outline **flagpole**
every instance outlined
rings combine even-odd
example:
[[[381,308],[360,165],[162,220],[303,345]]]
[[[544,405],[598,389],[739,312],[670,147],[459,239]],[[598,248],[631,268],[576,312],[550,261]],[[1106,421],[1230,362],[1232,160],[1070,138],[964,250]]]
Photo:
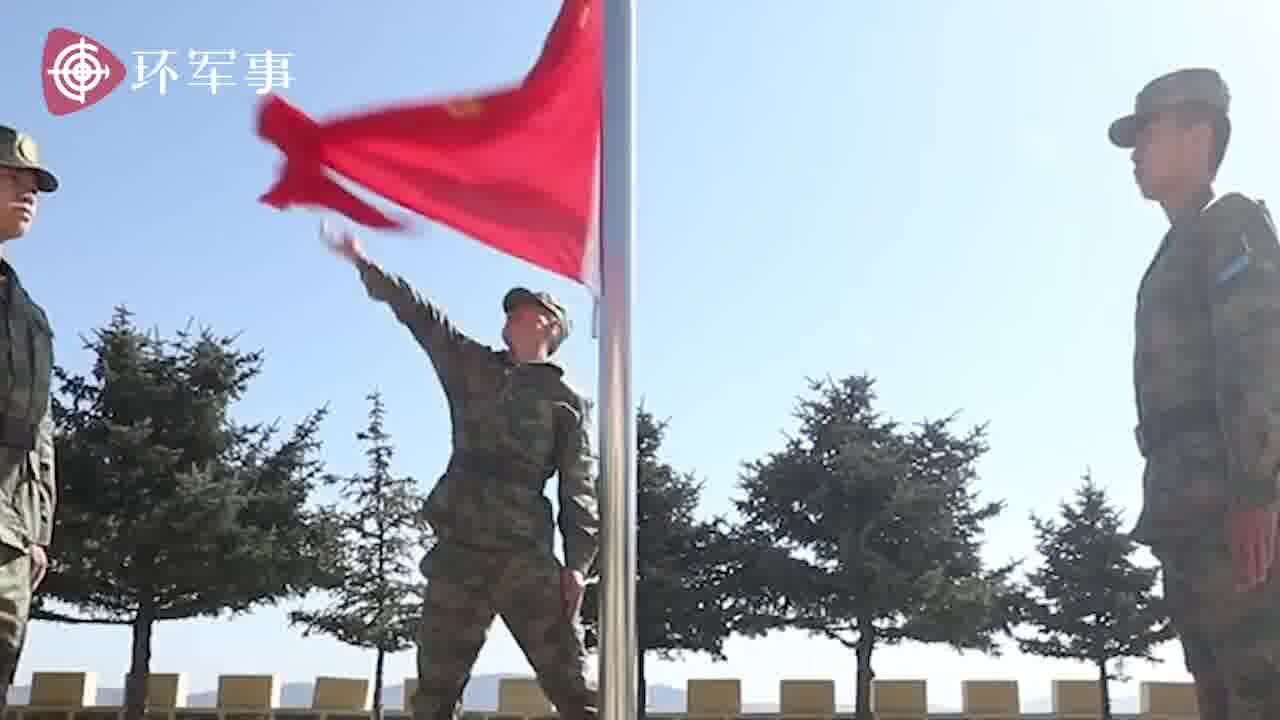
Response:
[[[635,412],[632,406],[631,370],[632,246],[636,222],[633,190],[635,182],[635,143],[636,0],[601,0],[604,9],[601,230],[600,237],[602,262],[601,283],[602,321],[599,358],[600,438],[602,516],[599,686],[601,720],[632,720],[637,717],[637,632],[635,607],[636,549],[636,505]]]

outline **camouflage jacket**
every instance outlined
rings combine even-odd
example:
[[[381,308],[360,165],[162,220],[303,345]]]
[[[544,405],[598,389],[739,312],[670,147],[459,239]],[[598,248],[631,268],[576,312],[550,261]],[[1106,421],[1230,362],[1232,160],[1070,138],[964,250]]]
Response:
[[[0,294],[0,341],[7,350],[0,366],[0,543],[24,551],[32,544],[48,546],[51,541],[57,496],[54,443],[49,391],[53,362],[52,330],[45,312],[24,289],[16,272],[7,262],[0,261]]]
[[[417,294],[403,278],[386,273],[372,263],[360,263],[360,275],[371,298],[387,303],[429,356],[446,394],[452,421],[452,452],[446,471],[428,495],[427,518],[438,535],[478,547],[504,549],[552,547],[554,528],[550,503],[543,493],[547,482],[554,473],[559,475],[559,527],[564,538],[565,566],[587,573],[598,550],[599,511],[594,462],[590,445],[591,411],[589,401],[568,386],[559,367],[550,363],[523,364],[514,362],[508,353],[483,345],[457,330],[440,309]]]
[[[1196,535],[1230,508],[1264,504],[1277,498],[1277,474],[1280,470],[1280,249],[1270,217],[1263,205],[1233,192],[1206,206],[1210,194],[1206,191],[1200,204],[1174,222],[1142,279],[1136,303],[1134,379],[1138,417],[1137,440],[1145,458],[1143,510],[1133,531],[1134,539],[1146,543]]]

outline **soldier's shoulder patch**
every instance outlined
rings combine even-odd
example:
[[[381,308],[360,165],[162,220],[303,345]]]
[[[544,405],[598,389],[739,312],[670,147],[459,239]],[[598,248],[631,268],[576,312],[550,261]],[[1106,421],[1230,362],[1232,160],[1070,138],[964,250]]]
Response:
[[[1214,302],[1224,302],[1240,291],[1260,292],[1270,295],[1280,291],[1280,243],[1277,239],[1274,223],[1264,202],[1249,198],[1239,193],[1230,193],[1222,197],[1209,208],[1198,233],[1200,240],[1209,243],[1202,256],[1207,259],[1206,282],[1211,291]]]
[[[1214,281],[1215,287],[1222,287],[1246,270],[1252,263],[1252,257],[1248,252],[1235,255],[1227,260],[1225,264],[1218,269]]]
[[[1221,248],[1213,268],[1212,287],[1218,300],[1224,300],[1236,292],[1245,288],[1272,293],[1280,291],[1280,276],[1278,264],[1280,257],[1275,248],[1250,235],[1248,231],[1240,231],[1235,242]]]

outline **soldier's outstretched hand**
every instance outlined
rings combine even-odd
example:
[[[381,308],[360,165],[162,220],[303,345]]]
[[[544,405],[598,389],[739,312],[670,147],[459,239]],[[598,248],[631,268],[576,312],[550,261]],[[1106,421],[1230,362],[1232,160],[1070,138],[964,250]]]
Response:
[[[358,238],[352,233],[348,231],[335,231],[325,221],[320,228],[320,235],[331,251],[352,263],[359,262],[365,258],[362,246]]]

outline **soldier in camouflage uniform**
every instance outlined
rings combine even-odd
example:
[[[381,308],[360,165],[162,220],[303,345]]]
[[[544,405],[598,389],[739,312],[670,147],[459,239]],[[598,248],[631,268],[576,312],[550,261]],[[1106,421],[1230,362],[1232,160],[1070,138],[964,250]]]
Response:
[[[586,399],[566,384],[562,370],[549,359],[570,332],[566,310],[549,295],[518,288],[509,291],[501,304],[508,318],[502,334],[508,348],[501,352],[477,342],[453,327],[439,308],[421,297],[402,278],[386,273],[365,257],[358,242],[348,235],[332,243],[334,250],[354,263],[370,297],[386,303],[427,354],[444,389],[453,422],[452,452],[447,469],[428,497],[427,516],[439,541],[422,563],[428,581],[423,618],[418,635],[418,691],[411,701],[415,720],[444,720],[460,709],[462,693],[495,616],[500,614],[534,669],[544,691],[563,719],[576,720],[595,716],[596,701],[584,678],[584,648],[574,620],[580,609],[585,577],[598,551],[598,498],[590,440],[590,407]],[[552,475],[559,473],[559,525],[564,541],[565,565],[558,564],[553,547],[555,522],[543,488]]]
[[[1207,69],[1186,69],[1155,79],[1138,94],[1135,112],[1114,122],[1108,135],[1116,146],[1132,149],[1135,177],[1144,197],[1161,204],[1172,224],[1141,282],[1137,298],[1134,365],[1139,447],[1145,459],[1143,509],[1132,532],[1134,539],[1149,546],[1162,564],[1165,596],[1195,684],[1203,720],[1280,719],[1280,579],[1272,569],[1276,538],[1277,477],[1280,472],[1280,245],[1265,205],[1233,192],[1215,199],[1212,185],[1230,137],[1229,93],[1218,73]]]
[[[0,507],[0,710],[5,706],[24,643],[32,596],[45,575],[56,497],[52,423],[49,410],[53,357],[52,334],[48,318],[23,287],[14,268],[2,255],[7,243],[26,234],[35,216],[38,194],[57,190],[58,179],[39,163],[37,144],[30,136],[0,125],[0,316],[0,335],[7,353],[0,370],[3,383],[0,397]]]

